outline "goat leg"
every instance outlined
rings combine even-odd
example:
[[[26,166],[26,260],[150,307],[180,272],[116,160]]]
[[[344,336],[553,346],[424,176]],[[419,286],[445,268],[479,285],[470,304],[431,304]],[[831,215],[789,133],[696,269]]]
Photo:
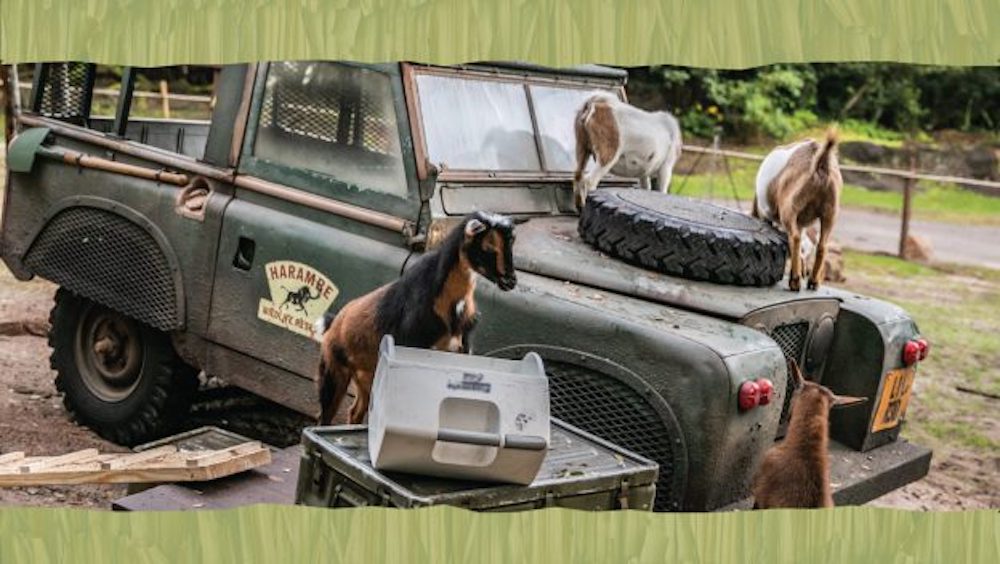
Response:
[[[584,170],[588,161],[590,156],[590,152],[583,141],[578,139],[576,149],[576,167],[573,178],[573,189],[575,201],[578,207],[581,211],[586,198],[586,186],[584,180]],[[577,127],[577,135],[585,134],[584,130],[581,134],[581,128]]]
[[[800,254],[801,240],[801,232],[794,223],[786,227],[790,246],[790,258],[789,289],[796,292],[800,291],[801,287],[802,267],[802,259]]]
[[[815,260],[811,274],[807,285],[808,289],[813,290],[818,289],[823,280],[828,240],[831,233],[834,221],[833,214],[828,214],[821,217],[820,224],[820,234],[815,253]]]
[[[578,209],[582,210],[585,204],[587,196],[598,186],[600,182],[610,171],[617,159],[616,157],[601,165],[589,174],[584,176],[582,181],[583,187],[583,194],[577,194],[577,203]]]
[[[349,420],[349,424],[361,424],[368,412],[371,390],[374,376],[371,372],[363,371],[358,371],[356,382],[356,396],[350,411]]]
[[[668,191],[672,176],[672,170],[675,163],[670,159],[668,157],[660,167],[657,173],[657,190],[662,193],[666,194]]]
[[[321,411],[319,419],[319,425],[330,425],[346,394],[352,375],[352,371],[342,350],[338,348],[334,348],[330,364],[321,361],[319,373],[320,383],[320,395]]]
[[[472,354],[472,337],[473,331],[478,324],[481,318],[481,313],[477,311],[463,322],[461,339],[462,339],[461,353]]]

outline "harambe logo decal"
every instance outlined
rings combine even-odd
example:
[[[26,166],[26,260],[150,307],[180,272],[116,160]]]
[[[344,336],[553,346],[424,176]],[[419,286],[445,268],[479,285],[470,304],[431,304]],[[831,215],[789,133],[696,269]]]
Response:
[[[270,299],[262,298],[259,303],[258,318],[306,337],[313,338],[313,322],[326,312],[336,297],[339,291],[328,278],[311,267],[301,263],[289,261],[277,261],[265,264],[265,274],[270,292]]]

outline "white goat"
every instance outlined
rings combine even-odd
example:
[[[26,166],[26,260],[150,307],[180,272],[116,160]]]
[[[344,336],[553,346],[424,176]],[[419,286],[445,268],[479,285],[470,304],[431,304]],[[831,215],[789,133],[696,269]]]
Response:
[[[651,177],[657,177],[657,190],[667,193],[673,169],[681,154],[682,138],[679,123],[668,111],[648,112],[630,105],[607,93],[592,95],[577,112],[575,122],[577,166],[574,175],[574,196],[578,208],[582,209],[588,195],[610,171],[619,176],[639,179],[643,188],[651,190]],[[595,159],[597,167],[587,175],[582,174],[591,154]]]

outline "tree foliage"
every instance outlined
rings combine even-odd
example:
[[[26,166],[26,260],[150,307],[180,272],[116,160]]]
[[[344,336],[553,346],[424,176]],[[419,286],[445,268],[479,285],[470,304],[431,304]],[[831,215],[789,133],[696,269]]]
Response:
[[[784,64],[734,71],[661,66],[632,69],[630,80],[630,96],[641,106],[671,109],[679,118],[687,132],[709,138],[719,127],[728,136],[746,141],[766,137],[779,139],[821,121],[836,121],[889,130],[905,135],[943,130],[997,133],[1000,129],[1000,67],[960,68],[880,63],[810,64]]]

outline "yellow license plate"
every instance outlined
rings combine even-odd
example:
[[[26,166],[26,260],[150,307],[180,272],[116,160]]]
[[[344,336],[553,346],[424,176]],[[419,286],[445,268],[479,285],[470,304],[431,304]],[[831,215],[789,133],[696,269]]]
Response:
[[[887,374],[881,394],[871,430],[873,433],[893,428],[898,425],[905,412],[911,395],[915,372],[912,367],[892,370]]]

